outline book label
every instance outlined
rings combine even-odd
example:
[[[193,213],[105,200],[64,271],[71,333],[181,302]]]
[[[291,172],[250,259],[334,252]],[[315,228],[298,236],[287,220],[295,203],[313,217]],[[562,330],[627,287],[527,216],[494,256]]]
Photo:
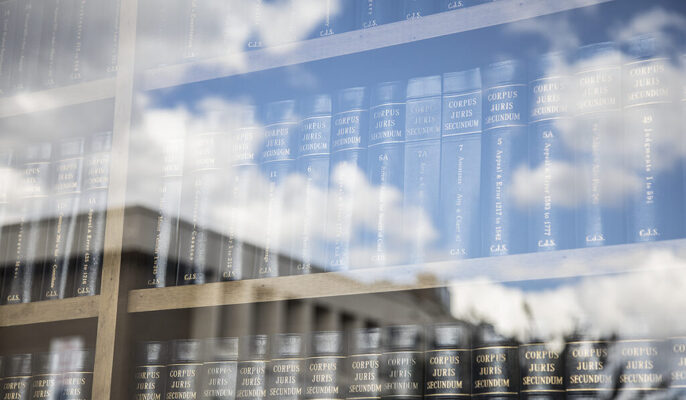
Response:
[[[619,392],[654,394],[663,390],[667,381],[661,362],[666,355],[663,351],[665,349],[662,342],[650,340],[619,340],[613,348],[613,354],[618,357],[621,368],[617,380],[618,388]]]
[[[670,391],[676,395],[686,393],[686,337],[682,337],[680,338],[673,338],[668,342],[669,369],[669,385]]]
[[[274,359],[269,363],[269,381],[267,394],[267,398],[271,400],[300,400],[303,396],[303,380],[305,372],[304,365],[304,359],[300,358]]]
[[[203,369],[203,381],[201,398],[217,400],[232,400],[236,398],[237,364],[235,361],[219,361],[215,362],[205,362]]]
[[[62,384],[61,391],[62,395],[59,399],[70,400],[75,400],[90,399],[91,395],[93,379],[93,372],[87,372],[68,372],[64,373],[61,380]]]
[[[198,383],[200,376],[199,372],[202,365],[201,363],[180,363],[178,364],[171,364],[167,366],[167,378],[166,393],[165,397],[168,399],[192,399],[197,398],[198,392]]]
[[[382,398],[421,399],[423,391],[423,366],[422,353],[418,351],[398,351],[394,352],[384,353],[382,357]]]
[[[147,366],[139,366],[134,369],[134,398],[139,399],[161,400],[164,394],[166,377],[166,367],[159,365],[151,365]]]
[[[533,343],[531,344],[520,345],[519,353],[521,377],[520,386],[520,393],[524,396],[529,397],[541,395],[545,395],[557,397],[564,393],[564,367],[562,355],[559,351],[553,350],[544,343]]]
[[[266,382],[266,371],[267,365],[266,361],[260,360],[254,360],[250,361],[242,361],[238,363],[238,374],[236,394],[236,400],[261,400],[266,399],[267,395]]]
[[[432,398],[470,396],[471,394],[471,349],[456,349],[442,349],[427,351],[425,360],[426,364],[424,396]]]
[[[614,382],[614,378],[611,370],[608,365],[609,347],[607,342],[601,341],[581,341],[567,343],[565,362],[565,388],[568,395],[575,396],[595,395],[611,389]]]
[[[344,357],[340,356],[321,356],[319,357],[312,357],[308,358],[306,366],[307,367],[305,381],[305,391],[303,397],[306,399],[344,399],[343,386],[341,383],[342,378],[341,374],[343,370]]]
[[[354,354],[349,356],[348,363],[349,364],[350,382],[348,385],[348,399],[380,399],[382,390],[382,386],[380,374],[380,354]]]
[[[490,346],[488,347],[476,348],[473,352],[473,395],[478,398],[500,397],[509,398],[517,398],[518,394],[518,381],[519,377],[517,365],[518,363],[517,350],[517,346]]]

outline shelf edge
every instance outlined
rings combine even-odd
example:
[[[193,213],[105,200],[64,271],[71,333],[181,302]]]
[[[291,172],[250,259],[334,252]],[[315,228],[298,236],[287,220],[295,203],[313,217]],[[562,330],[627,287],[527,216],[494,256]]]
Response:
[[[0,306],[0,327],[6,327],[49,322],[54,322],[98,317],[100,301],[100,295],[95,296],[77,297],[57,300],[43,301],[20,304],[6,305]]]

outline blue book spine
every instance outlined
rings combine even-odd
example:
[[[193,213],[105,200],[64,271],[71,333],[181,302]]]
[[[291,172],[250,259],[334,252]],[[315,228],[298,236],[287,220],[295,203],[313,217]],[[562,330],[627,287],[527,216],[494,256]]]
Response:
[[[440,9],[441,12],[454,10],[472,6],[487,3],[495,0],[441,0]]]
[[[298,138],[297,133],[298,125],[295,108],[295,103],[292,99],[266,104],[264,120],[265,121],[264,136],[260,154],[261,164],[261,171],[264,175],[268,183],[266,219],[264,226],[263,238],[256,262],[255,278],[273,277],[288,274],[289,263],[279,261],[281,257],[290,249],[283,238],[282,230],[286,230],[284,223],[286,210],[284,206],[285,198],[282,185],[286,178],[295,171],[295,163]]]
[[[43,14],[44,2],[39,0],[22,0],[19,4],[19,18],[17,22],[17,30],[15,38],[16,44],[15,62],[12,71],[13,91],[22,91],[34,88],[36,84],[38,65]]]
[[[579,49],[577,64],[578,70],[575,75],[575,89],[579,94],[577,101],[574,128],[576,139],[575,161],[578,178],[578,186],[576,190],[581,200],[576,212],[577,247],[591,247],[622,243],[625,239],[624,216],[624,198],[618,194],[611,176],[612,172],[623,167],[617,156],[622,145],[621,141],[616,140],[616,132],[621,131],[621,74],[620,53],[614,43],[607,42],[585,46]]]
[[[355,4],[354,2],[348,1],[323,0],[326,6],[324,19],[313,31],[310,36],[310,38],[324,37],[349,31],[354,29],[356,21]]]
[[[437,7],[438,3],[434,0],[404,0],[403,11],[403,18],[407,20],[418,19],[423,17],[438,12]]]
[[[111,160],[111,148],[112,132],[104,132],[95,134],[88,139],[84,168],[83,191],[81,202],[81,209],[85,211],[79,224],[79,233],[77,249],[77,257],[76,280],[74,286],[74,296],[89,296],[99,294],[100,280],[103,263],[108,191]]]
[[[372,90],[370,106],[370,123],[368,145],[368,179],[375,193],[375,204],[371,205],[373,217],[368,242],[371,266],[382,266],[396,263],[405,258],[402,254],[404,248],[400,239],[401,214],[403,187],[405,130],[405,83],[398,81],[377,84]]]
[[[573,185],[565,181],[564,170],[569,168],[571,160],[570,148],[565,140],[569,133],[565,131],[570,125],[569,83],[572,79],[559,69],[565,65],[565,57],[559,53],[551,53],[541,57],[532,69],[532,80],[529,85],[529,119],[530,167],[534,181],[530,182],[534,196],[529,200],[531,217],[529,226],[530,242],[530,250],[534,252],[566,249],[574,246],[574,202]]]
[[[408,262],[419,263],[436,259],[438,254],[437,244],[438,228],[440,221],[439,201],[441,144],[442,80],[440,75],[409,79],[407,86],[404,162],[404,194],[403,198],[404,212],[403,222],[404,236],[410,240]]]
[[[152,288],[163,287],[175,284],[177,268],[177,257],[179,216],[182,188],[185,142],[184,138],[170,138],[165,141],[162,150],[162,171],[160,179],[160,192],[159,205],[157,211],[157,219],[154,231],[154,244],[150,268],[146,271],[144,279],[144,287]]]
[[[77,220],[82,184],[84,142],[82,138],[66,140],[56,145],[53,169],[53,178],[54,186],[52,192],[54,198],[51,202],[53,218],[50,223],[47,244],[49,255],[43,267],[41,300],[61,299],[71,294],[67,292],[68,279],[74,274],[73,265],[73,260],[77,235]]]
[[[525,66],[520,62],[512,60],[493,64],[484,70],[483,82],[485,95],[484,108],[484,129],[482,153],[482,255],[494,256],[521,253],[527,250],[527,224],[528,214],[526,206],[519,203],[515,197],[513,185],[515,172],[518,168],[525,167],[528,161],[527,134],[527,91]]]
[[[302,100],[301,109],[302,119],[300,123],[297,168],[298,172],[305,177],[304,191],[301,195],[302,214],[300,220],[300,232],[296,236],[296,246],[294,250],[295,261],[291,274],[308,274],[312,272],[314,264],[325,269],[326,241],[323,239],[326,231],[326,213],[327,207],[326,200],[329,180],[330,153],[332,110],[332,104],[330,95],[315,95]]]
[[[358,17],[357,24],[358,29],[365,29],[393,22],[398,20],[398,10],[400,10],[395,0],[357,0],[357,13]]]
[[[255,50],[264,47],[264,44],[261,35],[259,34],[260,30],[264,29],[265,22],[264,19],[264,7],[263,0],[248,0],[247,2],[239,1],[232,3],[239,7],[247,7],[247,14],[249,19],[249,23],[251,27],[251,32],[245,43],[245,50]]]
[[[481,251],[480,214],[481,147],[482,137],[482,97],[480,68],[465,71],[443,74],[443,95],[440,191],[440,207],[441,223],[440,227],[442,258],[446,260],[478,257]]]
[[[15,35],[19,11],[19,5],[17,0],[0,1],[0,96],[10,94],[12,85],[11,74],[13,66],[16,61],[14,57],[14,52],[16,45]]]
[[[227,198],[230,209],[221,249],[222,257],[220,266],[219,277],[221,281],[241,280],[250,277],[251,269],[254,264],[254,253],[245,239],[250,222],[243,217],[245,209],[249,206],[252,199],[251,185],[259,178],[257,147],[259,135],[256,107],[247,105],[236,112],[239,116],[235,133],[230,139],[231,164],[229,174],[231,182],[228,188]]]
[[[32,301],[37,291],[34,285],[34,280],[42,265],[42,261],[46,251],[45,245],[47,236],[45,226],[51,179],[51,157],[52,147],[48,142],[28,147],[23,153],[22,161],[23,179],[19,197],[21,204],[18,227],[13,239],[12,247],[13,263],[6,271],[3,303],[8,304],[26,303]]]
[[[328,264],[327,269],[332,271],[347,270],[356,266],[353,261],[353,250],[362,248],[364,231],[360,228],[359,213],[355,206],[359,201],[361,187],[366,184],[367,146],[369,123],[369,104],[368,91],[364,86],[340,90],[336,95],[334,103],[331,149],[331,162],[329,188],[331,202],[328,213],[330,217],[327,227],[329,242],[327,252]]]
[[[627,152],[627,167],[637,177],[640,185],[628,195],[627,240],[631,242],[640,242],[681,238],[683,234],[683,194],[675,190],[682,181],[682,172],[679,166],[681,155],[679,146],[674,146],[674,139],[680,137],[679,126],[673,122],[677,111],[678,89],[670,81],[671,60],[663,49],[664,45],[658,35],[646,35],[633,39],[629,44],[629,60],[624,66],[624,124]]]
[[[226,119],[212,113],[207,118],[215,125],[189,135],[189,140],[187,164],[190,170],[184,183],[184,195],[181,212],[189,212],[188,217],[189,226],[181,221],[179,232],[179,248],[177,280],[177,285],[201,284],[214,280],[215,267],[219,265],[220,250],[216,248],[215,236],[211,226],[215,212],[222,198],[220,190],[222,186],[223,169],[222,160],[225,155],[222,151],[225,138],[225,126],[221,123]]]

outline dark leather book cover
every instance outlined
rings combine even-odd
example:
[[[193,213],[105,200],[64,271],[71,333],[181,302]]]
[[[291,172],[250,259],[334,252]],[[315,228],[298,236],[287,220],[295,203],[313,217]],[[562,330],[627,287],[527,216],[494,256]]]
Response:
[[[76,254],[77,258],[74,288],[74,296],[87,296],[99,294],[101,272],[103,263],[108,191],[111,156],[111,144],[112,136],[111,131],[92,135],[87,141],[84,165],[83,190],[80,203],[81,216],[78,225],[79,230]]]
[[[266,373],[267,369],[269,353],[269,337],[266,335],[243,336],[239,340],[238,378],[236,392],[236,400],[263,400],[267,398],[267,377]]]
[[[30,397],[27,399],[57,399],[61,385],[61,353],[49,352],[47,353],[39,353],[33,356],[33,376],[31,382]]]
[[[577,335],[567,340],[565,351],[565,388],[568,398],[578,398],[585,399],[591,397],[603,398],[608,396],[614,388],[615,380],[615,373],[609,363],[610,350],[611,346],[609,342],[591,335]]]
[[[15,52],[16,42],[15,38],[17,30],[16,28],[19,20],[18,15],[20,15],[21,4],[19,0],[6,0],[0,2],[0,96],[5,96],[12,93],[12,87],[11,72],[14,67],[16,60],[13,56]]]
[[[472,372],[472,350],[471,346],[472,330],[469,325],[458,323],[438,324],[430,327],[428,334],[428,346],[425,357],[425,369],[424,396],[428,398],[457,399],[471,396]]]
[[[47,244],[49,257],[44,263],[42,278],[41,300],[60,299],[71,295],[72,291],[67,291],[69,279],[74,276],[75,270],[74,262],[76,258],[75,254],[77,235],[77,219],[82,186],[84,140],[80,138],[66,140],[56,144],[54,153],[52,187],[50,203],[50,225],[48,229],[48,239]]]
[[[303,399],[303,386],[305,375],[305,364],[304,360],[305,350],[305,343],[301,334],[277,334],[272,337],[271,345],[271,359],[268,366],[267,400],[298,400]]]
[[[5,149],[0,152],[0,299],[5,298],[2,296],[5,271],[11,266],[9,265],[13,260],[9,253],[10,246],[11,241],[10,238],[11,229],[9,225],[11,220],[10,204],[11,198],[11,179],[14,172],[13,168],[16,163],[13,150],[9,149]]]
[[[112,0],[105,2],[90,2],[86,5],[84,27],[83,34],[85,38],[81,60],[81,73],[84,81],[93,80],[116,75],[118,68],[118,63],[120,16],[121,0]]]
[[[90,349],[76,349],[66,352],[63,356],[65,357],[64,370],[61,380],[61,385],[59,399],[64,400],[75,400],[90,399],[92,393],[94,358],[94,352]]]
[[[343,333],[336,331],[331,331],[327,332],[313,332],[310,336],[309,343],[308,356],[306,362],[304,389],[303,398],[311,400],[322,399],[333,399],[331,400],[344,399],[347,397],[344,372],[345,358]]]
[[[348,353],[346,373],[348,376],[348,381],[346,390],[348,399],[362,399],[375,400],[381,398],[382,382],[380,374],[381,352],[381,329],[377,328],[362,329],[356,330],[350,333],[348,348]]]
[[[203,364],[201,376],[202,381],[199,395],[200,399],[211,400],[234,400],[236,397],[236,389],[238,369],[237,363],[239,348],[238,338],[228,337],[226,338],[217,338],[209,339],[204,342],[205,348],[205,360]]]
[[[13,56],[14,60],[11,73],[12,79],[12,91],[18,92],[21,91],[34,90],[37,86],[37,76],[39,65],[39,58],[40,44],[43,21],[43,14],[45,2],[41,0],[19,0],[17,9],[18,13],[16,23],[16,32],[13,39],[16,43],[14,48],[15,52]]]
[[[32,354],[15,354],[6,358],[5,363],[5,373],[2,382],[2,392],[3,398],[10,399],[29,399],[29,395],[31,391],[32,363],[33,358]]]
[[[382,387],[381,399],[401,399],[405,400],[422,399],[423,393],[424,371],[424,330],[422,326],[416,325],[403,325],[399,326],[392,326],[384,328],[382,332],[382,346],[383,350],[380,367]]]
[[[520,377],[520,398],[527,399],[565,399],[565,387],[564,383],[565,373],[564,368],[563,349],[556,345],[542,341],[531,340],[527,343],[520,344],[519,351]]]
[[[135,399],[158,399],[160,400],[164,398],[167,373],[168,353],[168,346],[166,342],[151,341],[139,343],[136,347],[135,361],[135,365],[133,373],[133,384],[132,393]]]
[[[474,340],[473,359],[473,376],[472,389],[473,397],[479,399],[490,399],[494,398],[503,399],[519,399],[519,370],[518,347],[516,342],[495,331],[493,327],[488,324],[477,327]]]

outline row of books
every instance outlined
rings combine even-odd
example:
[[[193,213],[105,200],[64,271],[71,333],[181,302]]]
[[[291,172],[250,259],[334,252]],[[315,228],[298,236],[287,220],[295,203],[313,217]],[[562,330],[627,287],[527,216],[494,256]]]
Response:
[[[346,339],[342,332],[329,331],[306,334],[283,334],[202,340],[176,340],[169,342],[143,342],[138,346],[133,389],[136,398],[250,399],[414,399],[443,397],[510,398],[603,398],[665,394],[679,397],[686,388],[686,339],[654,340],[570,340],[564,347],[540,342],[520,343],[497,334],[491,326],[480,326],[474,331],[464,324],[438,324],[425,329],[421,326],[409,325],[353,330]]]
[[[302,40],[333,35],[358,29],[366,29],[398,21],[419,19],[430,14],[458,9],[494,1],[490,0],[324,0],[320,2],[309,2],[305,0],[291,0],[274,2],[259,0],[209,1],[179,0],[175,1],[157,0],[146,0],[141,2],[139,43],[143,45],[139,55],[150,58],[142,63],[149,65],[163,65],[223,55],[228,52],[251,50]],[[270,24],[271,17],[287,20],[288,24]],[[317,13],[317,8],[322,10],[316,21],[312,21],[312,15]],[[158,45],[163,42],[166,50],[162,51]],[[301,28],[308,26],[312,28],[305,32]]]
[[[84,137],[66,139],[60,142],[33,144],[14,152],[5,149],[0,154],[1,169],[0,186],[0,211],[3,275],[2,304],[12,304],[77,296],[90,296],[98,293],[103,256],[111,146],[111,131]]]
[[[52,352],[32,354],[17,354],[0,358],[0,399],[36,399],[91,400],[93,365],[93,350],[85,349],[77,349],[64,352]]]
[[[108,1],[104,3],[92,0],[1,0],[0,8],[0,95],[7,95],[19,92],[45,89],[108,77],[116,73],[118,63],[119,11],[120,0]]]
[[[325,94],[245,108],[223,110],[233,121],[166,142],[162,151],[164,160],[158,229],[155,234],[154,262],[147,270],[146,287],[202,283],[213,280],[231,280],[311,273],[313,269],[332,271],[379,266],[430,262],[681,238],[684,234],[683,128],[679,125],[682,75],[675,76],[673,61],[662,53],[656,38],[647,35],[629,43],[626,58],[614,42],[585,45],[575,54],[549,53],[528,64],[518,60],[499,62],[483,68],[377,84],[370,89],[359,87],[343,89],[331,96]],[[246,233],[254,226],[234,215],[221,222],[221,244],[211,242],[212,209],[227,205],[238,214],[265,200],[262,236],[247,244]],[[286,216],[294,212],[289,203],[301,208],[290,238],[284,236]],[[299,194],[285,193],[285,182],[294,175],[305,177]],[[191,226],[181,230],[176,218],[185,212],[192,216]],[[268,191],[254,192],[260,177],[267,182]],[[356,171],[366,178],[365,182],[355,181]],[[225,192],[213,190],[221,185],[231,188]]]

